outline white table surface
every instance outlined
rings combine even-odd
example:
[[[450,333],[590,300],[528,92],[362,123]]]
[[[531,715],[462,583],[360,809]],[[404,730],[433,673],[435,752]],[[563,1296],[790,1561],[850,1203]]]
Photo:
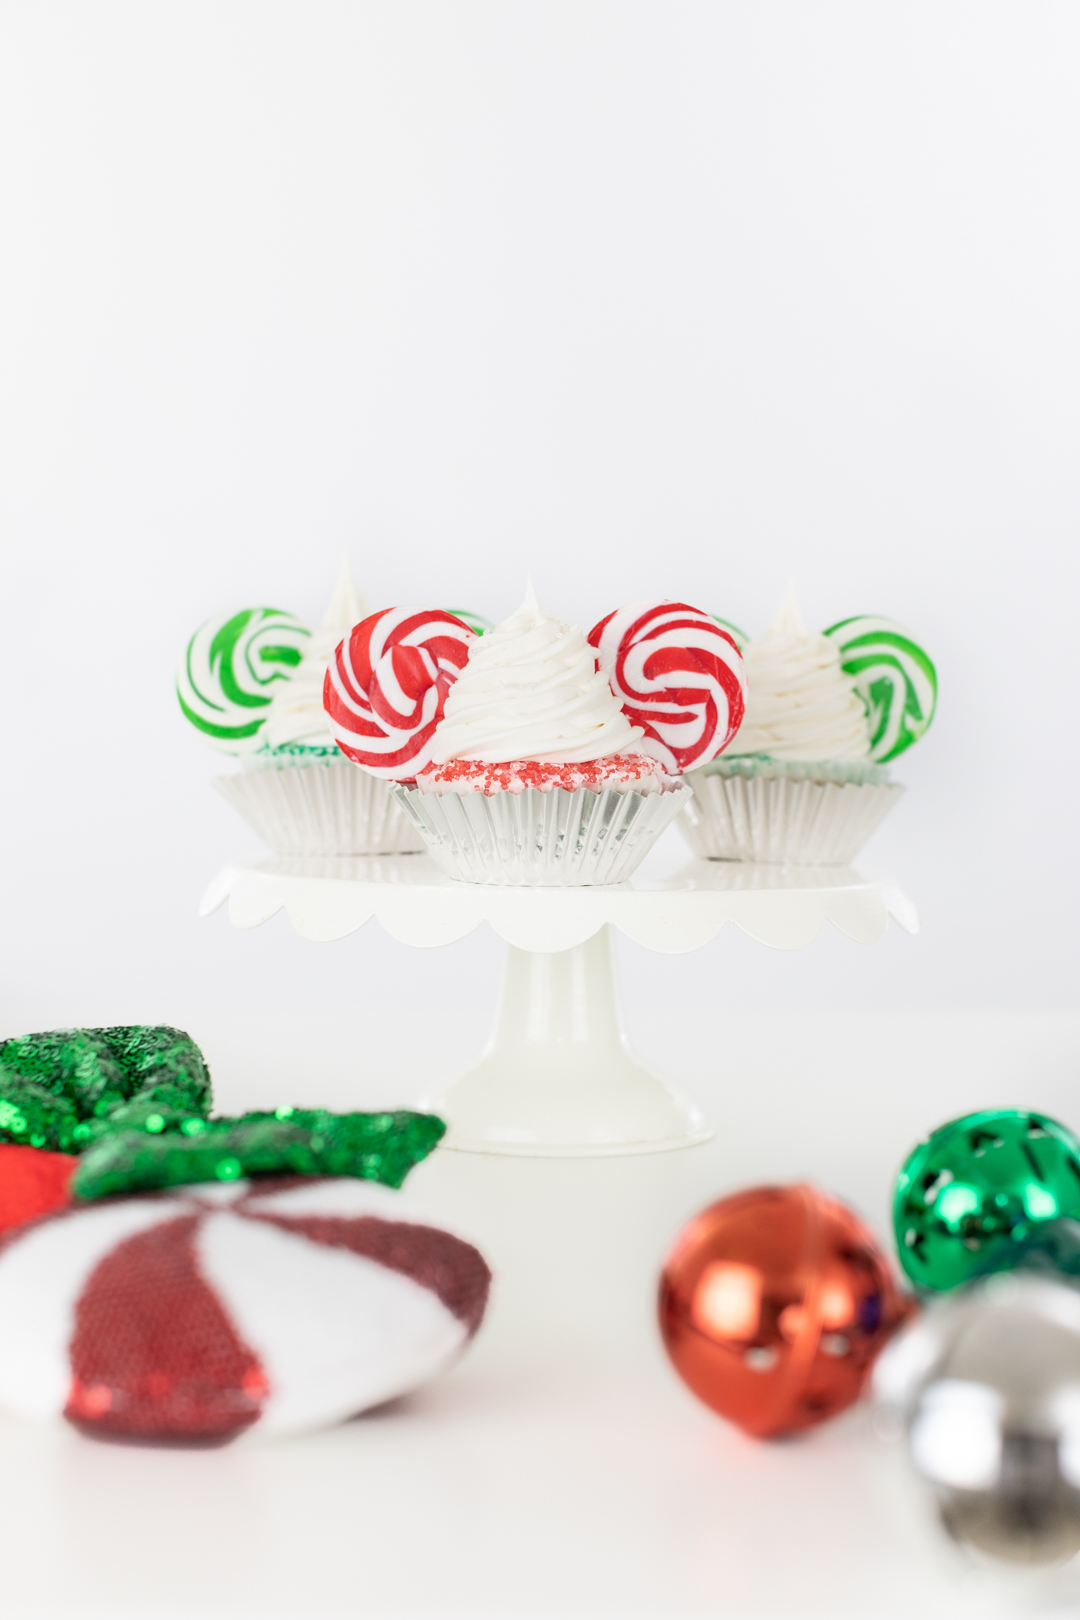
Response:
[[[1069,1575],[1018,1583],[968,1569],[940,1540],[898,1452],[875,1441],[863,1409],[799,1440],[759,1445],[730,1429],[682,1389],[659,1349],[652,1316],[656,1270],[681,1221],[711,1199],[744,1184],[809,1176],[853,1201],[883,1230],[891,1176],[908,1146],[933,1123],[974,1106],[1027,1103],[1080,1120],[1080,1020],[1050,1015],[727,1015],[722,1043],[702,1024],[673,1031],[642,1008],[630,1020],[642,1055],[691,1086],[718,1128],[713,1142],[681,1153],[567,1163],[439,1152],[413,1174],[410,1189],[481,1243],[498,1276],[489,1318],[468,1357],[445,1380],[387,1410],[312,1437],[199,1452],[91,1442],[71,1430],[0,1418],[0,1520],[4,1535],[3,1613],[19,1620],[47,1616],[246,1620],[250,1616],[424,1620],[428,1617],[582,1617],[976,1616],[1067,1611],[1078,1595]],[[359,1035],[351,1015],[217,1005],[174,1010],[208,1052],[222,1111],[288,1100],[364,1107],[408,1101],[435,1062],[469,1059],[476,1022],[444,1008],[435,1027],[418,1028],[403,1055],[397,1014],[369,1015]],[[90,1018],[90,1009],[0,1007],[4,1032]],[[94,1009],[103,1022],[132,1015],[120,1005]]]

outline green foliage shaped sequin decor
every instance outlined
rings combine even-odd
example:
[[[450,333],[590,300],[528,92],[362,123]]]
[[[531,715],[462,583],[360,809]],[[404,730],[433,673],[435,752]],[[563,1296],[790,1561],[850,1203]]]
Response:
[[[310,632],[288,613],[261,606],[211,620],[193,635],[177,678],[177,694],[183,714],[213,746],[232,754],[250,753],[260,746],[259,733],[266,719],[276,684],[293,676],[300,663]]]
[[[936,705],[937,679],[934,663],[903,627],[883,617],[861,616],[840,621],[824,632],[839,647],[842,670],[854,679],[856,689],[867,706],[870,741],[870,758],[881,763],[894,758],[920,739],[930,725]]]
[[[21,1036],[0,1043],[0,1140],[77,1154],[102,1137],[124,1127],[157,1130],[207,1116],[212,1100],[210,1078],[200,1050],[186,1033],[168,1026],[127,1026],[72,1030],[57,1030]]]
[[[73,1184],[74,1197],[85,1200],[194,1183],[264,1176],[348,1176],[400,1188],[409,1170],[435,1148],[447,1128],[436,1116],[408,1111],[345,1114],[288,1107],[210,1120],[211,1080],[200,1050],[188,1034],[168,1026],[125,1026],[53,1031],[17,1037],[0,1044],[0,1140],[81,1156]]]
[[[1051,1234],[1062,1218],[1080,1218],[1080,1142],[1066,1127],[1046,1116],[1013,1109],[970,1114],[941,1126],[909,1155],[898,1177],[894,1200],[894,1224],[900,1262],[917,1287],[934,1291],[952,1288],[984,1273],[1012,1269],[1029,1255],[1043,1225]]]
[[[335,1114],[328,1111],[284,1108],[272,1113],[250,1113],[239,1117],[187,1123],[179,1132],[157,1135],[124,1130],[96,1143],[82,1158],[72,1184],[76,1198],[88,1199],[210,1181],[229,1181],[256,1176],[349,1176],[399,1188],[412,1167],[427,1156],[445,1133],[445,1124],[434,1116],[405,1111],[377,1114]]]

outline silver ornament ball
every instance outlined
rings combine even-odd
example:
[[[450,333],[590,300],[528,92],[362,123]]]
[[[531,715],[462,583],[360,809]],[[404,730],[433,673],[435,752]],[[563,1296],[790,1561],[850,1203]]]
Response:
[[[979,1283],[943,1298],[888,1347],[876,1366],[874,1389],[879,1428],[906,1433],[912,1464],[934,1490],[940,1516],[950,1535],[964,1547],[1010,1564],[1059,1564],[1080,1552],[1080,1290],[1041,1274],[1016,1272]]]

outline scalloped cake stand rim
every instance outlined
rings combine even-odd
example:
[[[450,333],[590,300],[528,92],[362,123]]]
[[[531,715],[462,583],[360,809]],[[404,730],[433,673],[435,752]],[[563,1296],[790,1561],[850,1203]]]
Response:
[[[577,888],[521,888],[461,883],[446,877],[426,855],[276,859],[253,865],[228,865],[220,871],[204,893],[199,915],[208,916],[228,900],[230,920],[241,929],[258,926],[283,908],[300,936],[322,942],[345,937],[375,918],[399,943],[431,949],[463,938],[486,921],[505,942],[525,951],[562,951],[583,943],[607,923],[644,948],[671,955],[696,950],[710,942],[728,922],[772,949],[791,950],[810,944],[827,920],[858,944],[874,944],[884,933],[890,916],[909,934],[919,931],[916,908],[896,883],[889,878],[866,878],[845,868],[786,868],[691,860],[672,876],[647,883]]]

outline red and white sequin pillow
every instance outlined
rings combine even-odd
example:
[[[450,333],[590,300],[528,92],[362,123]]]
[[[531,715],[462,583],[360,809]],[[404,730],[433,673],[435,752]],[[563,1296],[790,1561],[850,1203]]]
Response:
[[[29,1416],[63,1416],[91,1432],[149,1438],[229,1438],[251,1427],[274,1435],[332,1423],[413,1389],[450,1365],[477,1329],[486,1305],[491,1273],[477,1249],[415,1213],[400,1193],[363,1181],[299,1179],[185,1187],[169,1194],[134,1196],[61,1211],[0,1237],[0,1405]]]

